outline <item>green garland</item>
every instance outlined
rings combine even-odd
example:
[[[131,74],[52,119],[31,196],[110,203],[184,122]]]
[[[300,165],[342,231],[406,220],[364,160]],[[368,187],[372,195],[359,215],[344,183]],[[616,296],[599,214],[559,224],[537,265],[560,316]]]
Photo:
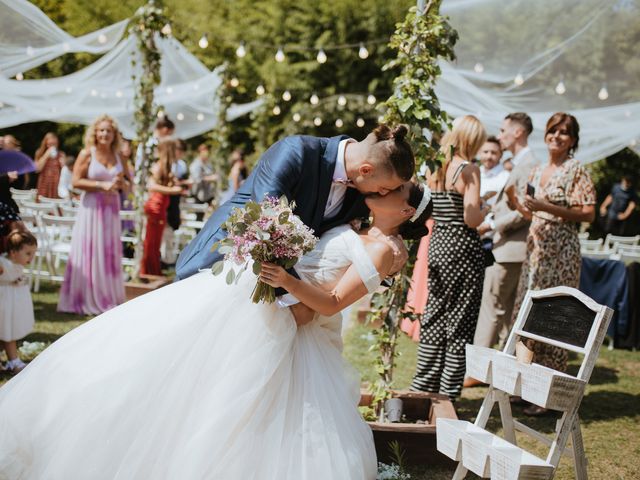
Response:
[[[383,70],[399,69],[400,73],[393,81],[394,93],[385,103],[385,122],[392,124],[404,123],[409,126],[409,140],[416,155],[418,171],[425,163],[432,172],[442,163],[442,156],[438,142],[449,123],[449,117],[441,108],[434,90],[436,81],[441,73],[439,61],[455,59],[454,46],[458,37],[457,33],[449,24],[446,18],[439,14],[441,0],[429,1],[422,13],[415,7],[411,8],[404,21],[400,23],[390,41],[390,46],[398,51],[397,58],[384,65]],[[404,318],[416,318],[415,314],[407,311],[406,300],[419,242],[413,242],[409,247],[409,260],[402,271],[395,276],[393,287],[372,296],[369,321],[381,326],[374,331],[375,341],[371,348],[378,350],[379,356],[376,362],[376,368],[379,378],[373,389],[374,402],[381,420],[384,421],[383,401],[391,396],[395,359],[399,354],[396,348],[400,321]],[[423,134],[425,130],[431,134],[429,139]]]
[[[138,75],[133,75],[132,79],[135,85],[134,104],[134,120],[136,128],[136,138],[142,157],[139,170],[135,172],[134,201],[136,212],[136,239],[135,252],[136,266],[132,275],[134,279],[138,277],[140,263],[142,255],[143,205],[148,173],[153,153],[149,141],[152,135],[152,130],[159,108],[154,99],[154,90],[161,82],[161,54],[156,44],[156,37],[164,38],[168,35],[163,33],[162,29],[169,21],[165,15],[164,9],[153,0],[149,1],[137,10],[130,23],[129,33],[137,38],[137,49],[131,62],[135,70],[139,61],[141,69]],[[139,53],[139,60],[135,55]]]

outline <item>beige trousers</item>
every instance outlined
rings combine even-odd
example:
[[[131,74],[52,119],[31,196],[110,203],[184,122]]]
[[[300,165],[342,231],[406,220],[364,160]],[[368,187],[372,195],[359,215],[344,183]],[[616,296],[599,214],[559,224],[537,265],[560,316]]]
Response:
[[[473,344],[490,348],[498,342],[498,348],[502,349],[508,337],[512,324],[512,315],[522,264],[518,262],[512,262],[500,263],[496,262],[485,269],[482,299]]]

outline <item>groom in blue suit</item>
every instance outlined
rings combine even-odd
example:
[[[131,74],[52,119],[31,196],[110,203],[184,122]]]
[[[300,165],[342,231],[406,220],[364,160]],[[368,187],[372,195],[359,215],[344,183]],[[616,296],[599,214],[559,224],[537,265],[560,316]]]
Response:
[[[249,201],[260,201],[267,195],[278,197],[285,196],[296,204],[294,213],[319,236],[331,228],[369,214],[363,198],[367,194],[385,195],[410,179],[414,172],[414,159],[410,147],[404,137],[407,131],[402,125],[393,129],[381,124],[360,143],[344,135],[328,138],[305,136],[291,136],[277,142],[263,154],[252,173],[231,199],[216,210],[199,233],[180,254],[176,269],[178,279],[183,279],[211,266],[223,256],[216,251],[211,253],[212,244],[226,236],[226,231],[221,228],[234,207],[241,207]]]

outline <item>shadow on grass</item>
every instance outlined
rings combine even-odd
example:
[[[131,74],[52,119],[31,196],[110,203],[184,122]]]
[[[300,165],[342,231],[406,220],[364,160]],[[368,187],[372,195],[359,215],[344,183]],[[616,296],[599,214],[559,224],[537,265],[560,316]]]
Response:
[[[42,342],[46,344],[50,344],[56,341],[64,335],[64,333],[51,333],[37,332],[33,332],[28,335],[22,340],[20,342],[24,341],[31,342]]]
[[[590,385],[595,385],[614,384],[619,382],[619,378],[618,371],[614,369],[608,367],[600,366],[595,366],[590,379],[589,382]],[[567,373],[574,376],[577,376],[579,369],[579,365],[572,364],[567,368]]]

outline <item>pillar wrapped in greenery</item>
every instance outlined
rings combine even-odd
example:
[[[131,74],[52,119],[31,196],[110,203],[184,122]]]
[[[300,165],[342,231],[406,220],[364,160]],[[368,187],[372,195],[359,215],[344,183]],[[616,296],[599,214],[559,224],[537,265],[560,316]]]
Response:
[[[409,140],[415,153],[418,171],[425,163],[432,172],[440,165],[442,158],[438,142],[449,122],[448,116],[440,107],[434,88],[437,78],[441,75],[440,60],[454,60],[454,46],[458,38],[457,33],[449,24],[446,17],[439,14],[441,0],[419,3],[418,7],[411,8],[404,21],[398,24],[389,45],[397,51],[397,57],[384,66],[383,70],[399,70],[393,82],[393,94],[385,103],[385,122],[392,124],[404,123],[410,127]],[[390,396],[395,358],[398,354],[396,349],[400,320],[413,314],[407,310],[406,301],[419,242],[409,245],[410,258],[402,271],[395,276],[393,286],[372,296],[370,320],[381,326],[374,331],[376,341],[374,348],[380,350],[376,368],[380,377],[373,389],[374,399],[380,419],[384,420],[383,401]]]

